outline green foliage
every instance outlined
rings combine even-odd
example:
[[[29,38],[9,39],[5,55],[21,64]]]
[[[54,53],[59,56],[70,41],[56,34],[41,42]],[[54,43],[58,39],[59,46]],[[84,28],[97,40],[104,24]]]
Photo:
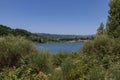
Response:
[[[95,39],[96,40],[86,42],[82,49],[81,50],[80,55],[82,56],[78,59],[80,60],[82,64],[86,64],[87,70],[88,71],[84,71],[88,73],[84,74],[84,73],[81,74],[83,74],[87,77],[83,78],[83,79],[92,80],[119,80],[119,69],[118,64],[120,61],[119,62],[120,58],[120,47],[119,42],[120,44],[120,39],[112,39],[110,38],[106,35],[98,35],[100,36],[96,36]],[[97,76],[94,76],[95,75]]]
[[[22,37],[15,37],[11,36],[3,37],[0,38],[0,62],[1,66],[0,77],[1,80],[45,80],[111,80],[119,80],[120,76],[119,77],[120,71],[119,65],[120,61],[120,38],[114,39],[109,38],[107,35],[97,35],[94,40],[87,41],[84,45],[80,52],[72,53],[65,53],[51,54],[47,51],[38,51],[31,42]]]
[[[117,39],[112,39],[110,38],[106,35],[99,35],[101,36],[96,36],[95,40],[94,41],[90,41],[86,42],[82,49],[81,48],[81,53],[82,53],[88,56],[91,56],[101,61],[102,60],[105,58],[106,59],[107,58],[111,59],[110,58],[109,56],[116,57],[114,56],[119,56],[120,50],[119,51],[120,47],[119,45],[120,41]]]
[[[48,78],[46,74],[43,73],[50,73],[52,68],[51,63],[51,56],[49,52],[48,51],[44,52],[46,51],[41,52],[43,51],[38,52],[38,51],[31,41],[29,41],[22,37],[7,36],[5,37],[1,37],[0,40],[0,79],[5,80],[9,80],[7,79],[12,80],[48,80]]]
[[[38,54],[34,54],[30,57],[29,58],[28,65],[29,63],[30,67],[35,69],[37,73],[38,72],[41,71],[45,73],[49,73],[50,72],[52,68],[51,57],[50,53],[47,51],[42,51],[44,52],[40,51]]]
[[[62,75],[62,71],[60,70],[59,71],[55,71],[51,73],[53,74],[49,77],[49,80],[64,80]]]
[[[107,32],[110,37],[116,38],[120,37],[119,31],[120,23],[120,0],[111,0],[109,4],[110,8],[109,13],[107,27]]]
[[[8,36],[6,37],[1,37],[0,40],[0,67],[6,66],[10,66],[9,67],[18,65],[20,63],[20,59],[21,60],[26,57],[30,54],[36,52],[37,50],[36,51],[32,43],[33,42],[31,42],[27,40],[22,37],[18,37]]]
[[[101,23],[99,28],[97,30],[97,35],[105,34],[104,33],[104,25],[105,24]]]
[[[86,78],[88,80],[105,80],[105,72],[104,68],[103,68],[99,66],[100,67],[94,67],[90,69],[88,74]]]
[[[53,54],[52,57],[52,62],[55,67],[61,66],[63,62],[64,62],[66,58],[71,57],[73,55],[71,53],[67,53],[66,51],[66,53],[60,52],[61,53]]]
[[[89,41],[85,43],[81,50],[83,54],[84,53],[88,55],[94,54],[95,56],[96,54],[100,57],[104,57],[106,55],[118,55],[120,52],[119,47],[120,49],[120,44],[119,46],[120,40],[119,42],[120,39],[112,39],[110,38],[106,35],[99,35],[98,37],[97,35],[93,41]]]
[[[102,57],[106,54],[108,54],[112,53],[112,52],[111,48],[112,50],[111,44],[113,44],[112,38],[111,40],[107,35],[99,35],[101,36],[96,36],[94,40],[93,41],[89,41],[85,43],[81,51],[83,52],[81,53],[87,53],[88,55],[95,54],[96,54]]]
[[[0,36],[5,36],[12,33],[12,29],[6,26],[2,25],[0,25]]]
[[[106,76],[108,80],[112,79],[113,80],[119,80],[120,78],[120,62],[118,62],[113,64],[112,64],[109,69],[106,75]]]
[[[64,63],[62,65],[62,70],[63,76],[63,80],[72,80],[72,75],[71,74],[72,70],[74,67],[72,66],[75,66],[71,63],[74,63],[70,60],[72,59],[67,58],[69,59],[66,59]]]
[[[12,31],[13,35],[18,36],[24,36],[29,37],[32,33],[29,32],[23,29],[15,29]]]
[[[22,66],[18,68],[13,67],[15,68],[9,69],[5,68],[3,71],[3,72],[0,73],[0,80],[41,80],[38,74],[33,72],[35,71],[33,69],[26,66]]]

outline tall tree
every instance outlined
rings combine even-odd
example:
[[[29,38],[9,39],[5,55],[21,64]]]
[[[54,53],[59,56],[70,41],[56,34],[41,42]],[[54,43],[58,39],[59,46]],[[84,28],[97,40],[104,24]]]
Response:
[[[100,26],[97,30],[97,35],[100,35],[104,33],[104,24],[101,22]]]
[[[120,33],[119,35],[120,31],[120,0],[110,0],[109,6],[110,6],[109,14],[108,18],[107,27],[107,34],[112,37],[115,38],[116,38],[120,37]]]

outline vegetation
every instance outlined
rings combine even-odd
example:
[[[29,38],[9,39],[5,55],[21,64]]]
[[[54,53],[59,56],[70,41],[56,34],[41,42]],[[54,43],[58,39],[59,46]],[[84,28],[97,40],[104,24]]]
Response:
[[[0,40],[0,67],[11,67],[20,65],[20,60],[27,58],[27,56],[31,53],[35,53],[36,51],[35,52],[33,44],[29,41],[26,40],[22,37],[18,37],[8,36],[6,37],[1,37]]]
[[[50,34],[42,33],[38,33],[38,35],[45,36],[45,37],[57,40],[61,42],[62,41],[74,41],[72,40],[76,41],[83,40],[93,39],[95,35],[69,35],[55,34]]]
[[[18,29],[13,29],[9,27],[4,25],[0,25],[0,36],[6,36],[10,35],[17,36],[24,36],[25,38],[34,42],[42,43],[53,42],[61,42],[74,41],[79,42],[77,41],[82,41],[90,39],[93,39],[94,37],[94,35],[57,35],[51,34],[37,33],[32,33],[26,30],[17,28]]]
[[[32,41],[35,42],[43,43],[48,42],[57,41],[53,39],[51,39],[43,36],[37,35],[39,34],[32,33],[28,31],[23,29],[20,29],[16,28],[18,29],[13,29],[7,26],[1,25],[0,26],[0,36],[6,36],[10,35],[17,36],[23,36],[27,39]]]
[[[108,35],[113,38],[117,38],[120,37],[120,0],[110,0],[109,7],[110,5],[109,16],[108,17],[107,30]]]
[[[112,39],[110,38],[106,35],[99,35],[93,40],[86,42],[82,49],[81,48],[80,52],[74,53],[64,53],[52,54],[47,51],[38,51],[31,42],[22,37],[6,36],[8,37],[1,37],[0,42],[0,58],[1,60],[0,65],[1,63],[0,72],[0,79],[5,80],[11,79],[12,80],[30,80],[28,79],[37,80],[62,80],[99,80],[97,79],[104,80],[111,80],[109,79],[115,80],[119,80],[120,68],[119,69],[120,58],[120,54],[119,56],[120,50],[120,44],[119,46],[120,41],[117,39]]]
[[[105,24],[101,23],[99,28],[97,30],[97,35],[99,35],[104,34],[105,30],[104,32],[104,25]]]
[[[11,36],[7,32],[12,33],[12,29],[8,28],[6,33],[1,31],[0,33],[3,37],[0,37],[0,80],[119,80],[120,78],[120,39],[119,35],[120,35],[119,31],[120,21],[119,23],[120,18],[119,11],[118,13],[119,8],[120,0],[111,0],[110,3],[110,8],[107,28],[104,30],[102,22],[99,29],[98,27],[98,35],[95,36],[94,40],[90,40],[86,42],[79,52],[71,53],[65,53],[51,54],[50,52],[46,51],[37,50],[32,42],[27,39],[23,37],[17,36]],[[4,27],[0,29],[3,30],[7,28],[8,27]],[[6,36],[7,35],[8,35],[10,36]]]
[[[0,79],[5,80],[19,80],[17,79],[24,80],[30,80],[28,79],[36,80],[40,80],[41,77],[39,75],[39,79],[38,76],[41,70],[41,72],[46,72],[44,73],[50,72],[51,67],[51,63],[49,62],[51,62],[49,56],[50,58],[50,54],[47,52],[40,52],[35,48],[34,44],[30,41],[29,41],[22,37],[7,36],[5,37],[1,37],[0,40]]]

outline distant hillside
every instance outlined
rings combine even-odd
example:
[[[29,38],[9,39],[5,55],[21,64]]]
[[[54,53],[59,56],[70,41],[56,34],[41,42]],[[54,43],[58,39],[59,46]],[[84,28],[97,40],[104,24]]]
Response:
[[[82,40],[91,39],[96,35],[66,35],[54,34],[40,33],[32,33],[26,30],[22,29],[17,29],[19,28],[13,29],[9,27],[4,25],[0,25],[0,36],[5,36],[9,35],[18,36],[23,36],[32,41],[41,43],[50,42],[54,42],[69,41],[73,40],[78,41],[79,39]]]
[[[9,27],[4,25],[0,25],[0,36],[6,36],[10,35],[17,36],[23,36],[30,40],[35,41],[33,42],[38,42],[42,43],[51,41],[55,41],[55,40],[44,37],[44,36],[33,33],[32,33],[28,31],[23,29],[20,29],[16,28],[18,29],[13,29]]]
[[[41,33],[36,33],[39,35],[44,36],[48,38],[57,39],[89,39],[94,37],[96,35],[65,35],[53,34]]]

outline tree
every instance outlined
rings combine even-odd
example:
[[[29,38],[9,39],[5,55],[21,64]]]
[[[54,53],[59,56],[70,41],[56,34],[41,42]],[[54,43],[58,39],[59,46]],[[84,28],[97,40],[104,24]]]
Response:
[[[120,37],[119,30],[120,32],[120,0],[111,0],[109,4],[110,9],[109,12],[108,20],[107,25],[107,33],[110,37],[115,38],[116,38]]]
[[[14,31],[13,29],[13,34],[16,36],[20,35],[21,36],[26,36],[27,37],[31,35],[31,32],[26,31],[28,30],[20,29],[15,29]]]
[[[10,34],[11,34],[12,30],[11,28],[3,25],[0,25],[0,36],[4,36]]]
[[[97,30],[97,35],[100,35],[104,33],[104,25],[105,24],[101,23],[99,28]]]

